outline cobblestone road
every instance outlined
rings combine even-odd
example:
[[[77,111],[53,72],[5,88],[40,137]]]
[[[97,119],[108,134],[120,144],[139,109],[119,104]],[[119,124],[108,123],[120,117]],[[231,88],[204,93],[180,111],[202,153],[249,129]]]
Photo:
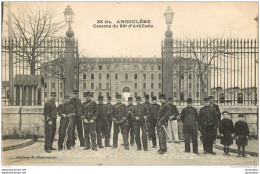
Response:
[[[157,154],[158,148],[153,148],[148,151],[137,151],[135,146],[130,146],[130,150],[126,151],[123,146],[119,146],[117,149],[107,148],[102,149],[98,149],[98,151],[87,150],[83,150],[83,148],[78,146],[79,142],[78,141],[76,147],[71,150],[53,151],[49,154],[43,150],[44,142],[40,141],[30,146],[19,149],[8,151],[2,152],[3,165],[258,165],[258,157],[241,158],[243,157],[237,158],[235,153],[231,153],[231,156],[226,156],[222,155],[222,151],[215,149],[216,155],[206,154],[202,154],[202,145],[199,145],[199,150],[200,154],[196,155],[192,153],[184,153],[184,141],[178,144],[172,143],[167,144],[168,148],[168,152],[162,155]],[[56,149],[57,145],[57,141],[55,141],[54,146]],[[178,150],[181,152],[180,154]]]

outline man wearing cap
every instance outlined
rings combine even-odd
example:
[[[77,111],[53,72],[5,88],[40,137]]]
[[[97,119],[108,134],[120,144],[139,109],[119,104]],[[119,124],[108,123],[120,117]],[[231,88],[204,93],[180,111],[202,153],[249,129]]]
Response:
[[[179,112],[176,106],[176,105],[173,104],[173,100],[172,98],[168,98],[168,103],[170,107],[170,110],[169,114],[170,114],[168,122],[168,135],[171,136],[167,138],[169,138],[169,142],[172,142],[173,140],[173,136],[174,138],[175,143],[177,143],[179,142],[178,128],[178,124],[177,117],[179,114]]]
[[[132,116],[134,107],[133,103],[133,99],[132,97],[128,97],[128,101],[127,112],[128,116],[127,117],[127,139],[129,139],[129,132],[130,134],[130,145],[133,146],[134,144],[134,123],[132,119]]]
[[[145,105],[141,104],[141,97],[137,96],[136,99],[136,103],[138,104],[134,107],[133,112],[132,118],[134,121],[135,139],[137,147],[137,150],[141,150],[140,129],[143,131],[142,132],[142,142],[144,151],[148,151],[147,133],[146,124],[148,117],[148,111]]]
[[[166,101],[166,97],[163,93],[162,95],[161,93],[160,98],[161,105],[158,112],[157,130],[159,140],[159,144],[160,148],[158,151],[159,154],[163,154],[168,151],[167,150],[166,137],[167,135],[165,126],[167,121],[169,117],[170,107]]]
[[[112,122],[112,118],[114,111],[114,106],[115,105],[111,104],[111,98],[112,97],[108,96],[107,101],[106,108],[107,106],[107,117],[109,125],[108,131],[109,133],[109,139],[111,139],[111,134]]]
[[[74,147],[76,143],[75,141],[76,139],[75,130],[77,126],[77,128],[78,135],[80,142],[80,147],[84,147],[85,146],[85,142],[83,136],[83,128],[82,130],[83,123],[80,116],[82,115],[81,102],[80,98],[79,100],[78,97],[78,90],[73,90],[73,97],[70,101],[70,102],[74,107],[75,112],[75,116],[73,118],[73,123],[72,140],[72,147]]]
[[[209,98],[207,97],[208,98],[204,98],[205,104],[206,105],[202,107],[199,112],[199,129],[202,134],[204,154],[210,153],[215,155],[217,153],[213,152],[213,142],[216,130],[218,125],[217,112],[214,107],[211,107]]]
[[[158,117],[158,113],[160,106],[157,102],[156,96],[153,96],[152,99],[152,103],[149,107],[149,112],[148,117],[150,124],[151,137],[153,145],[153,146],[151,147],[156,148],[157,144],[156,137],[155,129],[157,122]]]
[[[97,112],[96,116],[97,114],[96,125],[97,123],[96,127],[97,137],[97,144],[99,148],[104,148],[104,146],[102,144],[102,136],[101,134],[102,132],[105,137],[105,147],[112,147],[110,146],[109,131],[109,125],[107,117],[107,109],[106,105],[103,104],[103,96],[98,96]]]
[[[90,93],[91,92],[86,92],[86,101],[82,103],[82,118],[84,122],[84,131],[86,143],[86,147],[85,150],[91,149],[90,148],[90,135],[91,137],[92,150],[93,150],[97,151],[96,138],[96,119],[97,105],[95,101],[92,101],[92,97]]]
[[[143,104],[147,109],[147,116],[149,112],[149,106],[150,108],[151,104],[149,101],[149,94],[145,94],[144,99],[145,97],[145,102]],[[151,134],[150,123],[148,119],[146,125],[147,123],[147,127],[149,141],[151,138]]]
[[[122,98],[120,94],[117,94],[116,97],[117,102],[114,106],[115,109],[112,120],[113,120],[114,124],[113,142],[113,148],[117,148],[118,146],[118,135],[121,128],[121,134],[123,135],[124,145],[126,150],[129,150],[129,142],[127,137],[126,126],[127,113],[127,109],[126,105],[121,102]]]
[[[193,153],[198,154],[198,127],[197,129],[198,114],[197,109],[192,106],[192,98],[188,98],[187,101],[187,107],[184,108],[181,113],[181,120],[183,123],[183,127],[185,143],[185,152],[190,152],[190,139],[192,139],[193,149]]]
[[[219,106],[216,104],[215,103],[214,97],[213,96],[209,96],[210,101],[210,105],[215,108],[216,112],[217,111],[218,124],[218,126],[221,120],[221,116]],[[215,133],[214,141],[213,142],[215,143],[217,136],[217,132],[218,132],[216,128]]]
[[[52,147],[55,135],[56,129],[57,110],[55,103],[56,95],[56,93],[55,92],[51,92],[50,97],[52,98],[46,102],[44,106],[45,125],[45,144],[44,148],[47,153],[51,153],[51,150],[56,150],[56,149]]]
[[[73,121],[73,116],[75,115],[75,111],[74,107],[70,102],[70,96],[65,94],[63,103],[59,105],[57,109],[58,113],[58,115],[62,118],[60,119],[59,136],[58,145],[58,149],[60,152],[63,148],[63,143],[64,145],[66,144],[67,149],[70,150],[71,150],[72,142]],[[65,140],[67,142],[64,142],[64,138]]]

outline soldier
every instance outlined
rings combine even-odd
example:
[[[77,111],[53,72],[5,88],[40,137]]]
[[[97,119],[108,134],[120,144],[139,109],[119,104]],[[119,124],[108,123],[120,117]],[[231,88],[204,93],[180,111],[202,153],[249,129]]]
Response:
[[[145,102],[143,104],[147,109],[147,116],[149,112],[149,106],[150,108],[151,104],[149,101],[149,95],[147,94],[145,94],[144,98],[145,96]],[[148,119],[146,124],[147,124],[148,137],[150,141],[151,139],[151,134],[150,123]]]
[[[158,112],[157,132],[158,134],[159,139],[159,143],[160,149],[158,151],[159,154],[165,154],[163,153],[167,152],[166,137],[166,130],[165,126],[167,121],[169,117],[169,115],[170,107],[166,101],[166,98],[164,94],[162,94],[161,96],[160,94],[160,99],[161,105]]]
[[[216,112],[217,111],[218,124],[218,126],[221,120],[221,115],[219,107],[216,103],[215,105],[215,101],[213,96],[209,96],[210,101],[210,105],[215,108]],[[215,143],[217,136],[218,132],[217,134],[218,130],[218,127],[215,131],[215,134],[213,143],[215,144]]]
[[[133,146],[134,144],[134,123],[132,119],[132,116],[134,107],[133,102],[133,98],[131,97],[129,97],[128,100],[127,113],[128,111],[127,122],[127,139],[129,139],[128,136],[129,138],[129,134],[130,132],[130,145]]]
[[[214,107],[211,107],[209,98],[204,98],[205,104],[205,106],[200,109],[199,114],[199,129],[201,132],[202,133],[204,154],[210,153],[215,155],[217,153],[213,152],[213,142],[218,123],[217,118],[217,112]]]
[[[183,123],[183,128],[185,140],[185,152],[190,152],[190,138],[191,136],[193,147],[193,153],[198,154],[198,127],[197,129],[198,114],[197,109],[192,106],[192,98],[188,98],[187,100],[187,104],[188,106],[183,109],[181,113],[181,120]]]
[[[58,115],[62,118],[60,119],[59,136],[58,145],[58,149],[60,152],[63,148],[63,143],[65,146],[65,143],[68,150],[71,150],[72,142],[73,121],[74,120],[73,117],[75,115],[75,111],[74,107],[70,102],[70,97],[69,95],[65,95],[63,104],[60,104],[57,109],[58,113]],[[66,142],[64,142],[64,138],[65,140]],[[66,135],[66,139],[65,137]]]
[[[174,138],[175,143],[179,143],[178,128],[178,124],[177,117],[179,114],[179,112],[176,106],[176,105],[173,104],[173,100],[172,98],[168,98],[168,103],[170,107],[170,110],[169,114],[170,114],[168,122],[168,128],[169,142],[172,142],[173,140],[173,136]]]
[[[111,98],[112,97],[108,96],[107,101],[106,108],[107,106],[107,110],[108,114],[107,112],[107,117],[109,125],[109,131],[108,129],[109,133],[109,140],[111,138],[111,134],[112,122],[112,118],[114,111],[114,106],[115,105],[111,104]]]
[[[51,153],[51,150],[56,150],[56,149],[52,147],[55,135],[56,129],[57,110],[57,109],[55,104],[56,94],[55,92],[51,92],[50,96],[51,98],[50,100],[45,103],[44,107],[45,125],[45,144],[44,148],[47,153]]]
[[[157,104],[157,100],[155,96],[153,96],[152,99],[152,103],[149,107],[149,112],[148,117],[150,124],[151,137],[153,145],[153,146],[151,147],[156,148],[157,144],[156,139],[155,127],[156,127],[158,117],[158,113],[160,106],[161,105]]]
[[[92,101],[92,97],[90,93],[91,92],[86,92],[86,101],[82,103],[82,115],[83,113],[82,119],[84,119],[84,131],[86,143],[86,148],[83,150],[87,150],[90,149],[90,138],[91,135],[92,150],[99,151],[97,150],[96,139],[96,119],[97,105],[95,101]],[[88,135],[90,134],[90,136]]]
[[[80,142],[80,147],[84,147],[85,145],[85,141],[83,135],[83,130],[82,125],[83,127],[83,122],[81,118],[80,118],[82,110],[81,107],[81,101],[82,100],[78,99],[78,90],[74,90],[73,93],[73,97],[70,101],[70,103],[74,106],[75,112],[75,116],[73,118],[73,123],[72,140],[72,147],[75,147],[76,142],[75,144],[76,137],[75,132],[76,126],[77,128],[78,135]]]
[[[141,127],[142,133],[142,142],[144,151],[148,151],[147,136],[146,121],[147,123],[147,109],[144,104],[143,106],[141,103],[141,97],[137,96],[136,99],[136,103],[138,104],[134,107],[133,112],[132,118],[134,121],[135,139],[137,146],[137,150],[141,150],[140,130]]]
[[[121,128],[121,134],[123,135],[124,145],[126,150],[129,150],[129,144],[127,136],[126,127],[127,112],[127,108],[125,104],[121,103],[122,98],[120,94],[119,93],[116,97],[117,102],[114,106],[115,111],[112,119],[114,123],[114,127],[113,142],[113,148],[117,148],[118,146],[118,134],[120,131]]]
[[[97,143],[99,148],[104,148],[104,146],[102,144],[102,138],[101,134],[102,132],[105,137],[105,147],[112,147],[110,146],[109,131],[109,125],[107,117],[107,109],[106,105],[103,104],[103,96],[98,96],[98,101],[99,103],[97,105],[97,118],[96,122],[97,126],[96,128],[97,136]]]

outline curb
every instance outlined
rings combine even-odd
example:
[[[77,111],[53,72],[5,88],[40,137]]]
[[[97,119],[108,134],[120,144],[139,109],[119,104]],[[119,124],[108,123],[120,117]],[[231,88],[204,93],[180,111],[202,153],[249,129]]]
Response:
[[[23,143],[10,146],[3,147],[3,151],[7,151],[21,148],[32,145],[32,143],[33,145],[35,141],[34,140],[30,140],[28,141]]]
[[[256,152],[254,152],[246,151],[245,153],[251,156],[257,157],[260,155]],[[214,145],[214,148],[221,150],[225,149],[222,147],[224,146],[219,145]],[[231,149],[231,147],[229,151],[233,153],[238,153],[238,150],[236,149]]]

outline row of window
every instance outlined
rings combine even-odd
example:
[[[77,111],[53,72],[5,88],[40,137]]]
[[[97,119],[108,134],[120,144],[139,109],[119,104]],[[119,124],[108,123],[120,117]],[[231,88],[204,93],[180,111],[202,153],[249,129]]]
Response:
[[[90,79],[94,80],[95,78],[95,77],[94,73],[91,73],[90,78]],[[127,73],[125,73],[125,80],[128,80],[129,78],[129,74]],[[87,78],[87,74],[85,73],[83,73],[83,79],[86,80]],[[136,73],[135,72],[134,77],[135,80],[138,79],[138,74]],[[108,72],[106,75],[106,79],[110,79],[110,75]],[[146,73],[143,73],[143,79],[147,79],[147,77]],[[118,75],[120,74],[116,73],[115,74],[115,79],[118,80]],[[102,77],[102,73],[99,73],[99,78],[101,81]],[[152,72],[151,77],[152,80],[155,79],[154,75]],[[161,77],[161,73],[158,74],[158,79],[159,79],[163,78]]]
[[[98,70],[104,70],[102,69],[110,70],[110,65],[105,65],[107,66],[102,65],[98,65]],[[130,69],[130,65],[123,65],[123,69],[125,70],[129,70]],[[136,63],[134,66],[133,64],[133,69],[136,70],[140,69],[139,68],[139,67]],[[119,64],[115,64],[114,67],[117,71],[119,68]],[[153,64],[151,65],[149,66],[151,66],[151,70],[155,70],[155,65]],[[95,66],[92,64],[90,68],[92,71],[95,69]],[[147,66],[145,63],[143,66],[143,70],[147,70]],[[161,70],[161,65],[158,65],[158,70]],[[87,69],[87,67],[88,66],[84,65],[84,69]],[[107,68],[104,68],[105,67]]]

